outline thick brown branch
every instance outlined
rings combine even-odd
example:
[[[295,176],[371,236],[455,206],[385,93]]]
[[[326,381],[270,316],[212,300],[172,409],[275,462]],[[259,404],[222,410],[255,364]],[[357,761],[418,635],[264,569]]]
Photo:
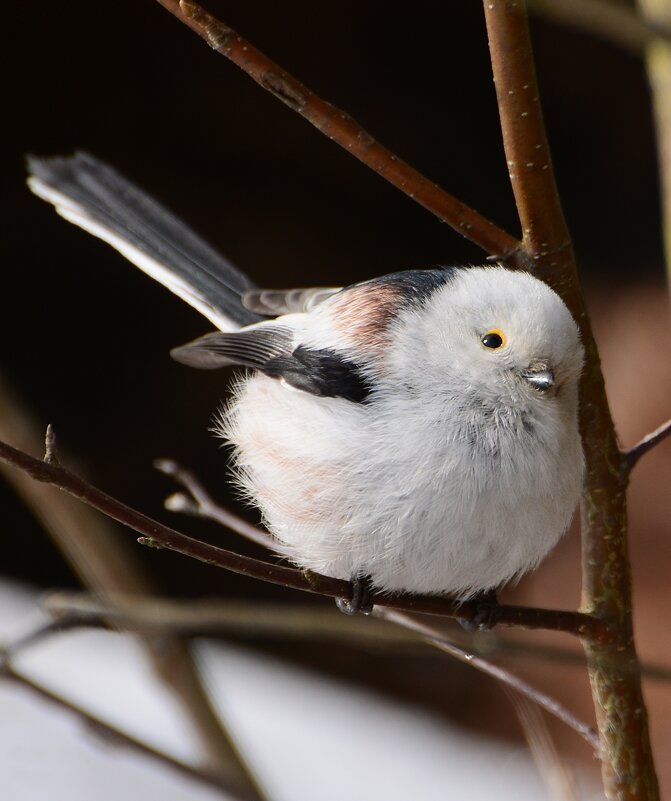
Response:
[[[508,170],[523,233],[523,243],[534,269],[544,278],[554,285],[564,273],[567,265],[574,265],[570,238],[561,207],[551,163],[551,157],[542,116],[525,8],[523,1],[501,0],[489,2],[484,3],[490,51]]]
[[[643,455],[660,443],[665,439],[671,435],[671,420],[669,420],[653,431],[644,437],[640,442],[624,453],[624,456],[627,464],[628,470],[631,470]]]
[[[54,485],[143,535],[138,541],[150,546],[172,550],[200,561],[244,575],[285,587],[332,597],[352,598],[352,586],[350,582],[259,560],[193,539],[144,515],[89,484],[62,466],[43,462],[0,441],[0,461],[22,470],[36,480]],[[598,640],[608,641],[610,634],[607,626],[588,615],[576,612],[501,605],[496,607],[496,622],[505,625],[561,631],[580,636],[588,634]],[[390,596],[375,594],[371,597],[375,605],[451,618],[474,619],[480,608],[476,603],[456,601],[445,597],[404,595]]]
[[[626,502],[627,466],[619,451],[605,391],[598,355],[580,291],[574,259],[552,171],[537,90],[524,0],[484,0],[484,4],[505,149],[517,206],[524,233],[523,242],[539,275],[558,290],[579,322],[586,350],[586,362],[581,385],[581,426],[586,464],[582,511],[583,545],[583,608],[614,627],[617,639],[612,643],[595,642],[589,634],[583,637],[599,730],[603,741],[602,774],[608,799],[657,799],[659,794],[649,739],[646,710],[640,683],[640,668],[635,651],[632,624],[631,576],[628,554]]]
[[[521,245],[515,238],[451,195],[399,158],[379,142],[348,114],[325,101],[267,57],[227,25],[208,13],[196,3],[189,0],[158,0],[160,4],[207,42],[214,50],[225,56],[243,70],[261,86],[311,123],[320,131],[407,195],[468,239],[495,256],[507,256],[516,252]]]

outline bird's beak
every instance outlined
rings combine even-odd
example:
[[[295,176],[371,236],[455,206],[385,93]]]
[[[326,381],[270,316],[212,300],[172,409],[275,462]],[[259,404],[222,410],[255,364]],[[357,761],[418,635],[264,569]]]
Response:
[[[529,366],[521,375],[535,390],[542,392],[546,392],[555,384],[555,375],[546,363],[536,363]]]

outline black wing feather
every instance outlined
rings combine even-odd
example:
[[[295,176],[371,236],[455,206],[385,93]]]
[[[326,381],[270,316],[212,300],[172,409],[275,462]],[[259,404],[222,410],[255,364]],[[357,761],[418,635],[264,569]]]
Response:
[[[216,369],[229,365],[239,365],[264,370],[266,364],[275,358],[290,355],[293,349],[293,335],[290,329],[279,325],[269,324],[232,333],[217,332],[206,335],[171,351],[172,357],[181,363],[202,369]]]
[[[326,349],[311,349],[299,345],[289,357],[277,357],[266,364],[263,370],[267,375],[279,377],[294,387],[318,396],[343,398],[360,404],[368,399],[371,388],[365,375],[358,365],[332,350]]]
[[[171,351],[171,355],[179,362],[202,369],[216,369],[231,365],[240,365],[256,369],[271,377],[281,379],[293,387],[321,397],[339,397],[355,402],[364,402],[368,397],[371,388],[361,367],[332,350],[308,348],[302,345],[295,347],[292,330],[287,327],[269,323],[233,333],[217,332],[206,335],[192,342]]]

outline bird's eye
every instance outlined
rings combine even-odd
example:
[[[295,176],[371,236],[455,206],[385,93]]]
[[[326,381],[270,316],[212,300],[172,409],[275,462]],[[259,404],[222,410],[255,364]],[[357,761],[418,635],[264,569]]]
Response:
[[[487,348],[494,350],[501,349],[506,343],[506,337],[499,329],[493,329],[484,335],[481,340],[482,344]]]

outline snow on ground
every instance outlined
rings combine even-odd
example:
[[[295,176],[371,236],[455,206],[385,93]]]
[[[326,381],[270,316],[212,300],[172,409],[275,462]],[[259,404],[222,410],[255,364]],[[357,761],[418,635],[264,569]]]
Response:
[[[232,645],[199,640],[195,651],[216,705],[223,714],[272,801],[378,801],[451,799],[537,801],[548,796],[526,751],[472,736],[426,713]],[[212,789],[126,747],[102,741],[71,715],[12,683],[0,683],[0,797],[12,801],[110,801],[120,799],[175,801],[209,801],[223,797]],[[25,651],[13,662],[16,669],[51,691],[89,709],[93,714],[185,762],[195,763],[198,756],[193,731],[163,685],[153,677],[138,643],[131,636],[92,630],[61,633]],[[0,581],[0,641],[5,642],[32,627],[40,617],[36,609],[37,593]]]

